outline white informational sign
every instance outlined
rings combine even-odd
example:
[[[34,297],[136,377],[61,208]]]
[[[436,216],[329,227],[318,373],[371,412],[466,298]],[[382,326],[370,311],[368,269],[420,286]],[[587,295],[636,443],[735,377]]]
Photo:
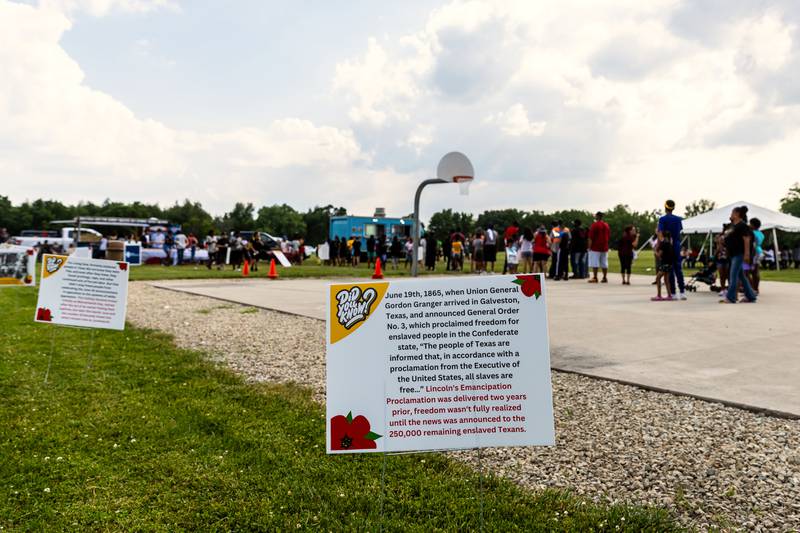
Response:
[[[34,248],[7,244],[2,244],[0,247],[0,287],[36,286],[36,280],[35,271],[36,265],[36,252]]]
[[[318,258],[322,261],[328,261],[330,258],[329,252],[330,252],[328,243],[321,244],[317,246],[317,254]]]
[[[510,276],[466,277],[422,280],[331,284],[329,288],[327,326],[327,453],[390,452],[554,444],[554,427],[550,376],[549,343],[544,283],[541,274]]]
[[[138,266],[142,264],[142,248],[141,244],[137,243],[126,243],[124,250],[124,260],[132,266]]]
[[[290,267],[292,266],[290,262],[283,252],[275,250],[271,252],[278,260],[283,267]]]
[[[129,272],[128,263],[105,260],[80,258],[73,255],[57,255],[45,254],[43,258],[40,287],[35,317],[35,321],[72,326],[124,330]]]

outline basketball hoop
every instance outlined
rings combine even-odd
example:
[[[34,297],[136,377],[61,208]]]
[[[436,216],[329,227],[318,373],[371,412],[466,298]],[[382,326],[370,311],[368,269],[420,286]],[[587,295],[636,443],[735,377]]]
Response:
[[[474,179],[473,177],[467,176],[454,176],[453,181],[459,185],[459,194],[463,196],[469,196],[469,188]]]
[[[416,277],[418,269],[419,247],[419,206],[421,193],[424,187],[431,184],[452,183],[458,183],[460,195],[468,195],[469,187],[475,176],[474,169],[470,161],[462,152],[450,152],[441,159],[437,167],[436,178],[427,179],[418,185],[414,200],[412,260],[411,275]]]

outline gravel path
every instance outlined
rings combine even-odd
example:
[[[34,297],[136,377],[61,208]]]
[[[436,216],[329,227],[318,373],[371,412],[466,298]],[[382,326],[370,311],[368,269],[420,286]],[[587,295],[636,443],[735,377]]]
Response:
[[[529,488],[567,488],[598,501],[624,502],[662,506],[671,509],[683,523],[703,529],[715,526],[728,530],[765,531],[800,531],[800,422],[769,417],[716,404],[560,372],[552,373],[557,444],[554,448],[494,448],[482,450],[482,466]],[[127,320],[136,325],[172,333],[180,347],[199,349],[253,381],[296,382],[313,388],[316,401],[324,402],[325,372],[324,368],[325,324],[321,321],[221,302],[216,300],[157,289],[143,283],[131,283]],[[455,452],[451,455],[477,466],[476,452]]]

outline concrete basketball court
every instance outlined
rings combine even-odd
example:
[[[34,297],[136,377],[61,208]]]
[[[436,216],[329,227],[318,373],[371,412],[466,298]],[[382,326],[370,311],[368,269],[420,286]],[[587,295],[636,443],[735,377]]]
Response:
[[[762,282],[759,304],[719,305],[717,295],[703,285],[684,302],[649,302],[655,291],[650,277],[634,276],[632,286],[622,286],[618,275],[612,275],[608,284],[591,285],[582,280],[546,283],[551,339],[552,366],[557,369],[617,380],[793,416],[800,417],[800,284],[772,282]],[[154,286],[325,320],[325,289],[330,280],[308,279],[284,280],[249,279],[245,280],[185,280],[150,282]]]

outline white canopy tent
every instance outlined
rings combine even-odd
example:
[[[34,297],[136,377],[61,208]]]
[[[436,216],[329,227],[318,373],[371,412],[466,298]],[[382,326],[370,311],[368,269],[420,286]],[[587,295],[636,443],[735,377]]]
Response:
[[[724,224],[729,223],[730,214],[733,208],[739,206],[748,206],[748,219],[757,218],[761,221],[761,230],[765,232],[771,230],[773,237],[773,242],[776,264],[779,265],[779,254],[777,234],[777,230],[795,233],[800,233],[800,218],[768,209],[748,202],[736,202],[684,220],[683,225],[683,233],[687,235],[696,234],[705,234],[710,241],[714,233],[720,233]]]

